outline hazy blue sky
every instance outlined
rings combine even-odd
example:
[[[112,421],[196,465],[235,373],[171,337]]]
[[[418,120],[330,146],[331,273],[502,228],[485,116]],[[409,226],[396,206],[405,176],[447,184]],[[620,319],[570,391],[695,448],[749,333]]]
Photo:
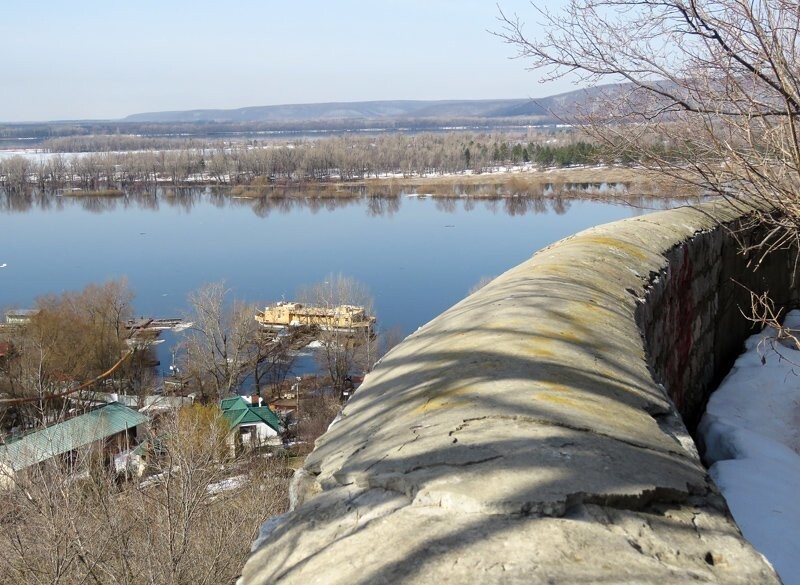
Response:
[[[515,51],[485,31],[496,27],[497,6],[492,0],[283,0],[228,1],[184,0],[2,0],[0,27],[0,70],[2,74],[0,121],[113,118],[146,111],[241,107],[272,104],[391,99],[463,99],[536,97],[573,89],[568,83],[540,86],[537,73],[527,72],[523,61],[511,59]],[[526,0],[499,0],[506,13],[519,12],[532,32],[536,29],[537,16]]]

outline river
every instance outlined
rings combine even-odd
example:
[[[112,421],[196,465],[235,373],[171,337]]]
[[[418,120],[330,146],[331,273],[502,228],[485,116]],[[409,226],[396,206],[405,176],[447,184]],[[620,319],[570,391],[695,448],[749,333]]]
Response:
[[[526,259],[543,246],[590,226],[643,213],[647,207],[667,207],[671,202],[640,202],[635,206],[596,201],[503,199],[495,200],[447,199],[402,196],[395,199],[235,199],[204,188],[104,198],[33,195],[23,199],[0,193],[0,266],[0,309],[30,307],[40,295],[84,288],[85,284],[125,277],[136,293],[135,305],[137,314],[167,317],[186,314],[186,294],[208,282],[224,280],[234,297],[260,303],[292,299],[300,286],[323,281],[328,274],[341,273],[365,283],[374,297],[380,328],[400,327],[406,335],[461,299],[482,277],[497,275]]]

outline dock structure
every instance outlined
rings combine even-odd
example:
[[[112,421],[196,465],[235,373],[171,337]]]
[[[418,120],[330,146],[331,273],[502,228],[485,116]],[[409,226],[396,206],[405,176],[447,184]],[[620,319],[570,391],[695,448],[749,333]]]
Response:
[[[130,320],[125,323],[125,327],[133,334],[133,333],[147,329],[154,320],[153,318],[146,318],[142,317],[142,318],[134,320]]]
[[[281,329],[288,327],[310,326],[317,327],[322,330],[357,332],[371,330],[377,319],[373,316],[369,315],[364,307],[344,304],[331,307],[305,306],[296,302],[279,302],[267,307],[262,311],[258,311],[255,316],[256,321],[266,328]]]
[[[137,319],[132,319],[125,322],[125,328],[128,330],[130,339],[146,338],[151,339],[159,336],[161,331],[178,328],[184,324],[183,320],[179,318],[163,318],[141,317]]]
[[[183,323],[183,320],[179,318],[165,318],[163,319],[152,319],[149,328],[154,329],[170,329],[174,328]]]

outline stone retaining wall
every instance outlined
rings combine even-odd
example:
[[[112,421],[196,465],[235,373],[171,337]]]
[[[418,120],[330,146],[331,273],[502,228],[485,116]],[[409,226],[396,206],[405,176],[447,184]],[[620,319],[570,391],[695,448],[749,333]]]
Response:
[[[693,431],[702,416],[709,395],[728,371],[741,350],[743,341],[755,331],[752,323],[742,315],[751,307],[750,292],[768,291],[776,304],[787,306],[796,305],[798,292],[794,275],[795,254],[788,250],[775,252],[763,259],[756,253],[748,255],[742,253],[742,244],[750,244],[762,236],[762,229],[744,228],[741,222],[735,222],[727,227],[702,231],[666,252],[667,266],[652,277],[645,301],[638,306],[637,321],[645,338],[648,358],[656,379],[665,385],[689,429]]]
[[[593,228],[548,247],[434,319],[390,352],[351,399],[338,422],[320,440],[293,482],[293,511],[268,522],[243,572],[243,583],[571,583],[778,583],[771,566],[744,541],[704,468],[678,411],[695,421],[712,384],[734,356],[749,327],[736,306],[748,294],[728,282],[732,274],[776,293],[789,291],[787,258],[776,258],[754,276],[745,276],[743,259],[725,225],[738,221],[739,212],[721,204],[658,213]]]

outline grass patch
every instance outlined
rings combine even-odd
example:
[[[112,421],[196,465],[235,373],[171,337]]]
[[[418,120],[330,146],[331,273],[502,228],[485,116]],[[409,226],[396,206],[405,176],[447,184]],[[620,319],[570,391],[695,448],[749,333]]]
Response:
[[[568,198],[605,199],[630,196],[645,197],[697,197],[699,193],[689,191],[685,183],[681,183],[677,178],[670,178],[645,169],[624,167],[582,167],[464,175],[452,175],[437,177],[424,177],[380,179],[371,179],[361,182],[369,196],[378,197],[388,194],[411,193],[436,197],[469,197],[483,199],[510,197],[564,197]]]
[[[305,462],[306,456],[302,456],[292,455],[287,458],[287,467],[295,471],[301,468]]]
[[[238,198],[262,198],[269,192],[269,188],[265,186],[238,185],[230,189],[230,196]]]
[[[341,183],[329,183],[310,183],[305,185],[299,186],[298,190],[303,192],[308,196],[321,199],[329,199],[334,198],[339,199],[356,198],[360,196],[353,187],[352,185]]]

